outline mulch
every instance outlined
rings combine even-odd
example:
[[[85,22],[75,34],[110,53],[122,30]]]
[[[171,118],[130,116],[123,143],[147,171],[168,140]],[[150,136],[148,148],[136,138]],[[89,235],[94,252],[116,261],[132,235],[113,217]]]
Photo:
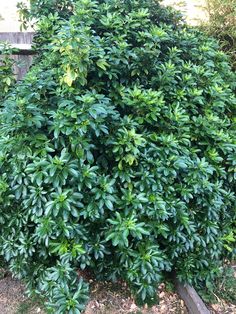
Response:
[[[90,279],[90,293],[91,297],[84,314],[172,314],[187,314],[188,312],[183,300],[175,293],[167,291],[165,285],[161,284],[158,289],[159,304],[150,307],[144,306],[141,307],[137,305],[130,294],[126,284],[122,282],[115,283],[105,282],[99,282]],[[21,281],[13,278],[10,273],[5,272],[0,281],[0,314],[18,314],[22,304],[30,302],[25,293],[25,288]],[[236,305],[228,304],[221,299],[217,304],[210,305],[209,309],[212,314],[236,314]],[[41,306],[33,303],[24,314],[45,314],[45,312]]]

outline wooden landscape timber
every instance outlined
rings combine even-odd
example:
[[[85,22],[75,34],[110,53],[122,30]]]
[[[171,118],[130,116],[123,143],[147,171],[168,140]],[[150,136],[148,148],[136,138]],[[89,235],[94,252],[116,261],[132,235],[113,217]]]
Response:
[[[176,280],[175,284],[177,292],[183,301],[184,301],[187,308],[190,314],[210,314],[210,312],[194,288],[187,284],[185,285],[177,281]]]

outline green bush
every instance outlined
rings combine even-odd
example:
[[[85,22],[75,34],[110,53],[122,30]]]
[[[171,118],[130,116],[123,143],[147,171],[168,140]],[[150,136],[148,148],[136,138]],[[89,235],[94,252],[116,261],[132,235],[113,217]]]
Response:
[[[43,17],[41,16],[47,16],[51,14],[52,13],[56,15],[58,15],[62,18],[69,18],[72,13],[73,13],[75,0],[49,0],[51,1],[45,0],[30,0],[28,1],[30,5],[29,7],[24,0],[23,2],[18,2],[17,5],[19,15],[21,23],[21,28],[26,31],[28,27],[34,27],[35,25],[35,21],[37,21]]]
[[[233,66],[236,67],[236,0],[206,0],[207,5],[206,9],[209,16],[209,20],[205,26],[209,34],[217,38],[220,42],[223,50],[229,54],[233,62]]]
[[[226,265],[220,269],[219,275],[214,281],[205,286],[201,289],[200,286],[198,292],[205,302],[211,303],[216,303],[223,299],[225,301],[232,304],[236,305],[236,286],[235,269],[228,265]]]
[[[67,18],[58,14],[39,17],[38,26],[37,47],[39,55],[25,78],[8,96],[1,108],[1,132],[0,147],[1,253],[9,263],[11,271],[23,278],[27,278],[29,290],[44,294],[48,301],[48,308],[54,313],[80,313],[88,299],[88,284],[78,276],[77,270],[89,269],[99,279],[115,280],[122,279],[126,281],[135,295],[145,302],[155,299],[156,287],[166,274],[174,271],[180,280],[194,284],[211,281],[225,257],[234,254],[234,234],[235,212],[234,206],[235,152],[233,114],[235,106],[235,74],[231,71],[225,55],[219,51],[217,43],[200,32],[185,25],[178,14],[152,0],[113,0],[96,2],[85,0],[74,3],[73,9]]]

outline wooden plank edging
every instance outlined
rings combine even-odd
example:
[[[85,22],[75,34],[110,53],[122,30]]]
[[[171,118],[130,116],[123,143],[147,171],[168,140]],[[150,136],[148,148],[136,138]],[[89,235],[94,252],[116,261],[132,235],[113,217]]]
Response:
[[[185,284],[185,285],[176,280],[175,282],[176,288],[178,293],[185,303],[186,306],[190,314],[210,314],[210,312],[194,288],[189,285]]]

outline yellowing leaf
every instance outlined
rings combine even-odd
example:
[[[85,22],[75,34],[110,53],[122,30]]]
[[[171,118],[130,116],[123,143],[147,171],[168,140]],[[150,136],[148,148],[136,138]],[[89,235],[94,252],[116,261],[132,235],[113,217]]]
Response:
[[[63,81],[69,86],[71,86],[73,82],[77,77],[78,76],[76,72],[74,71],[69,67],[67,67],[66,73],[63,78]]]
[[[8,76],[5,80],[6,83],[9,87],[11,84],[11,80]]]

